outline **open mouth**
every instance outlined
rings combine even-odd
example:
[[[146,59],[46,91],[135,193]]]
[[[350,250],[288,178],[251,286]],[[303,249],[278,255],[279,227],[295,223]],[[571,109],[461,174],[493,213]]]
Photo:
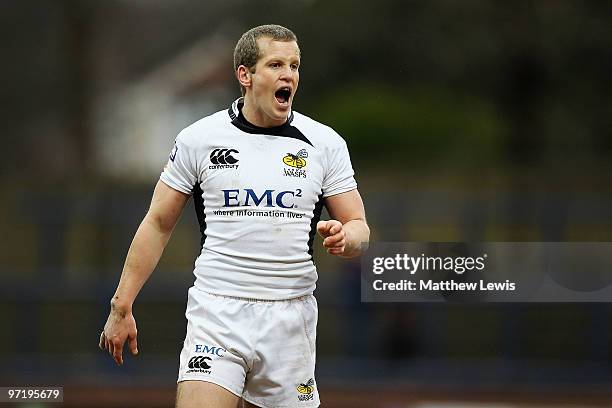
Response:
[[[288,87],[283,87],[278,89],[275,93],[275,97],[279,104],[284,105],[288,104],[291,94],[291,89]]]

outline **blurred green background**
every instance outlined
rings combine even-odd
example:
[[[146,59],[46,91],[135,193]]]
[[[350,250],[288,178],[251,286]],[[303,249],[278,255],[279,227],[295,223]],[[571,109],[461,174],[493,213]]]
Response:
[[[151,194],[177,133],[195,120],[228,106],[240,93],[232,71],[232,50],[240,34],[256,24],[279,23],[297,32],[302,53],[301,79],[294,109],[334,127],[347,141],[375,241],[612,241],[612,3],[605,1],[542,0],[538,1],[330,1],[310,0],[253,2],[176,0],[3,1],[0,5],[2,60],[0,67],[4,155],[0,165],[0,238],[0,385],[52,384],[65,386],[67,406],[137,406],[134,399],[104,401],[88,390],[133,387],[150,396],[154,386],[167,392],[143,405],[164,407],[173,392],[185,328],[184,307],[199,243],[198,223],[191,207],[185,211],[160,264],[135,304],[141,355],[118,368],[96,348],[129,243],[148,206]],[[339,261],[319,252],[316,257],[320,277],[317,292],[320,308],[317,374],[324,406],[412,407],[425,389],[423,400],[482,399],[538,403],[611,404],[611,307],[607,304],[360,304],[359,261]],[[384,390],[404,405],[350,399],[363,390]],[[81,390],[80,400],[68,401]]]

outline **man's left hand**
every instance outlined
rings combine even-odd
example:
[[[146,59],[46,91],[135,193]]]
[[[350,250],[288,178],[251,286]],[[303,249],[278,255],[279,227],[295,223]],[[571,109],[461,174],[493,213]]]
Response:
[[[343,255],[347,240],[345,231],[342,223],[336,220],[330,220],[326,221],[319,221],[317,224],[317,232],[324,238],[323,245],[327,250],[328,253],[334,255]]]

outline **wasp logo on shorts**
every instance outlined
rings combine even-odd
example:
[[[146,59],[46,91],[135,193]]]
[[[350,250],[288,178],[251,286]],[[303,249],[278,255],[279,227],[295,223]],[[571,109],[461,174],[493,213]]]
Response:
[[[238,157],[239,151],[235,149],[231,148],[215,148],[211,153],[209,157],[212,164],[209,167],[209,169],[219,169],[234,168],[238,168],[238,164],[239,159]]]
[[[211,372],[211,365],[207,363],[213,360],[209,356],[198,356],[192,357],[189,361],[188,365],[189,369],[186,373],[191,373],[196,372],[210,374]]]
[[[314,396],[313,392],[315,387],[314,386],[314,379],[312,378],[305,383],[301,383],[297,388],[297,390],[300,395],[298,395],[298,400],[301,401],[306,401],[313,400]]]
[[[297,177],[306,178],[306,172],[304,168],[307,163],[305,159],[308,157],[308,152],[304,149],[302,149],[295,154],[289,153],[282,158],[283,163],[292,168],[284,168],[284,176],[291,177]]]

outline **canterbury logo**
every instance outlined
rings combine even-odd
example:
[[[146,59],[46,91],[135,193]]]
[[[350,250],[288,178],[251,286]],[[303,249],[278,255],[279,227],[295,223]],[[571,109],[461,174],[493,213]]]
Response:
[[[234,164],[240,160],[232,155],[235,154],[239,154],[238,150],[234,149],[222,148],[217,148],[212,151],[210,155],[210,159],[211,163],[216,164]]]
[[[314,390],[314,379],[310,378],[305,384],[301,384],[297,387],[297,391],[302,394],[311,394]]]
[[[209,357],[203,356],[197,356],[191,358],[187,366],[191,369],[209,369],[212,367],[205,361],[208,360],[208,361],[213,360]]]
[[[291,167],[297,168],[301,168],[306,166],[306,162],[305,158],[309,156],[305,149],[302,149],[296,153],[298,154],[287,153],[287,155],[283,157],[283,163]]]

